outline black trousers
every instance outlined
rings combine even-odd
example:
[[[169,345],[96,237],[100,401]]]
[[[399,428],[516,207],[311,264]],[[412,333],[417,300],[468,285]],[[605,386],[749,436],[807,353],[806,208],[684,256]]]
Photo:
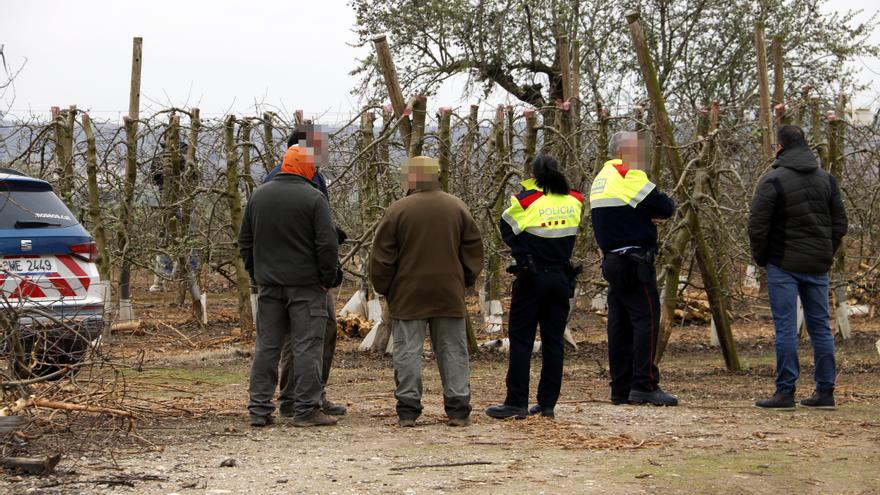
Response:
[[[640,259],[627,254],[608,253],[603,257],[602,268],[603,276],[609,282],[608,301],[608,347],[612,397],[627,397],[631,390],[652,391],[658,387],[660,373],[654,361],[656,351],[660,316],[660,303],[652,257]]]
[[[569,312],[569,297],[571,284],[562,267],[558,268],[539,269],[537,274],[525,273],[519,275],[513,285],[509,322],[510,355],[507,376],[507,394],[505,404],[518,407],[528,407],[530,365],[537,327],[540,323],[542,346],[542,367],[537,393],[537,403],[545,409],[554,408],[559,396],[563,374],[564,346],[563,336]]]

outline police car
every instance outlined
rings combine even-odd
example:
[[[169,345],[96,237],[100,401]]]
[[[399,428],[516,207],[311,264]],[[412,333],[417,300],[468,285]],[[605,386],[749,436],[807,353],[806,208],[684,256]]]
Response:
[[[0,334],[18,329],[18,343],[4,336],[0,351],[4,359],[13,357],[12,348],[18,347],[18,357],[14,367],[21,376],[43,376],[61,371],[64,365],[81,361],[92,346],[96,345],[103,326],[104,288],[100,283],[96,264],[97,252],[96,245],[91,236],[54,192],[48,182],[27,176],[14,170],[0,168]]]

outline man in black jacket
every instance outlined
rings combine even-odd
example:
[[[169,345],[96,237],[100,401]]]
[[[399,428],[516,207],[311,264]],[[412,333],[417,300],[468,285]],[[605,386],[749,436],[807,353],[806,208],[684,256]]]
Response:
[[[797,351],[797,297],[801,299],[808,333],[814,350],[815,372],[815,391],[812,396],[801,401],[801,405],[809,407],[834,408],[835,360],[834,341],[829,322],[828,294],[829,288],[828,272],[832,264],[834,254],[847,230],[847,218],[836,179],[819,167],[817,159],[808,146],[802,128],[787,125],[779,128],[777,135],[777,158],[772,169],[759,180],[751,206],[748,228],[752,254],[756,264],[767,269],[769,298],[775,327],[775,343],[777,359],[776,393],[769,399],[756,401],[756,406],[764,408],[791,409],[795,407],[795,385],[800,372]]]
[[[336,419],[324,414],[320,408],[323,391],[322,370],[322,353],[324,334],[329,314],[326,293],[336,283],[338,242],[328,203],[312,182],[315,170],[314,157],[309,148],[293,146],[286,152],[280,174],[272,181],[256,189],[247,205],[239,235],[239,247],[246,269],[259,286],[258,327],[254,361],[251,369],[248,406],[252,426],[266,426],[272,422],[271,415],[275,408],[272,399],[278,379],[278,363],[285,338],[289,336],[293,352],[294,426],[319,426],[336,424]]]

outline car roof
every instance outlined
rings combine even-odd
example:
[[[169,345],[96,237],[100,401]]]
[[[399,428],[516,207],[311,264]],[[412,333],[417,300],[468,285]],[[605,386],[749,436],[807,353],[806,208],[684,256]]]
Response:
[[[13,169],[7,168],[0,168],[0,180],[10,182],[35,183],[48,185],[47,181],[41,179],[28,176],[23,173]]]

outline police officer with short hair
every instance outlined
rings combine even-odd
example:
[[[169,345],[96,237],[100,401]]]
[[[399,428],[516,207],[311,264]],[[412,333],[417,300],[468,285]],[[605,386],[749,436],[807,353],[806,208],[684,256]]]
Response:
[[[676,406],[677,399],[661,390],[658,385],[660,376],[655,360],[660,314],[660,308],[654,263],[657,247],[657,226],[661,220],[673,216],[675,203],[651,182],[644,171],[647,146],[636,132],[619,132],[611,137],[610,150],[614,159],[607,162],[591,184],[590,199],[592,225],[597,242],[603,254],[602,274],[609,284],[607,301],[608,311],[607,333],[611,384],[611,402],[616,405],[631,403],[648,403],[661,406]]]
[[[500,230],[504,241],[511,249],[515,264],[507,270],[517,275],[513,285],[509,321],[510,356],[507,377],[507,396],[503,404],[490,407],[485,411],[488,416],[499,419],[514,417],[521,419],[530,414],[541,414],[546,417],[553,417],[562,382],[564,351],[563,335],[569,312],[569,299],[572,295],[577,271],[571,264],[570,260],[581,220],[583,197],[581,193],[570,189],[567,179],[559,170],[557,160],[547,155],[540,155],[532,162],[533,178],[522,182],[523,192],[511,198],[511,206],[505,210],[500,221]],[[538,323],[540,327],[542,346],[542,369],[537,394],[537,405],[528,409],[530,364]]]

